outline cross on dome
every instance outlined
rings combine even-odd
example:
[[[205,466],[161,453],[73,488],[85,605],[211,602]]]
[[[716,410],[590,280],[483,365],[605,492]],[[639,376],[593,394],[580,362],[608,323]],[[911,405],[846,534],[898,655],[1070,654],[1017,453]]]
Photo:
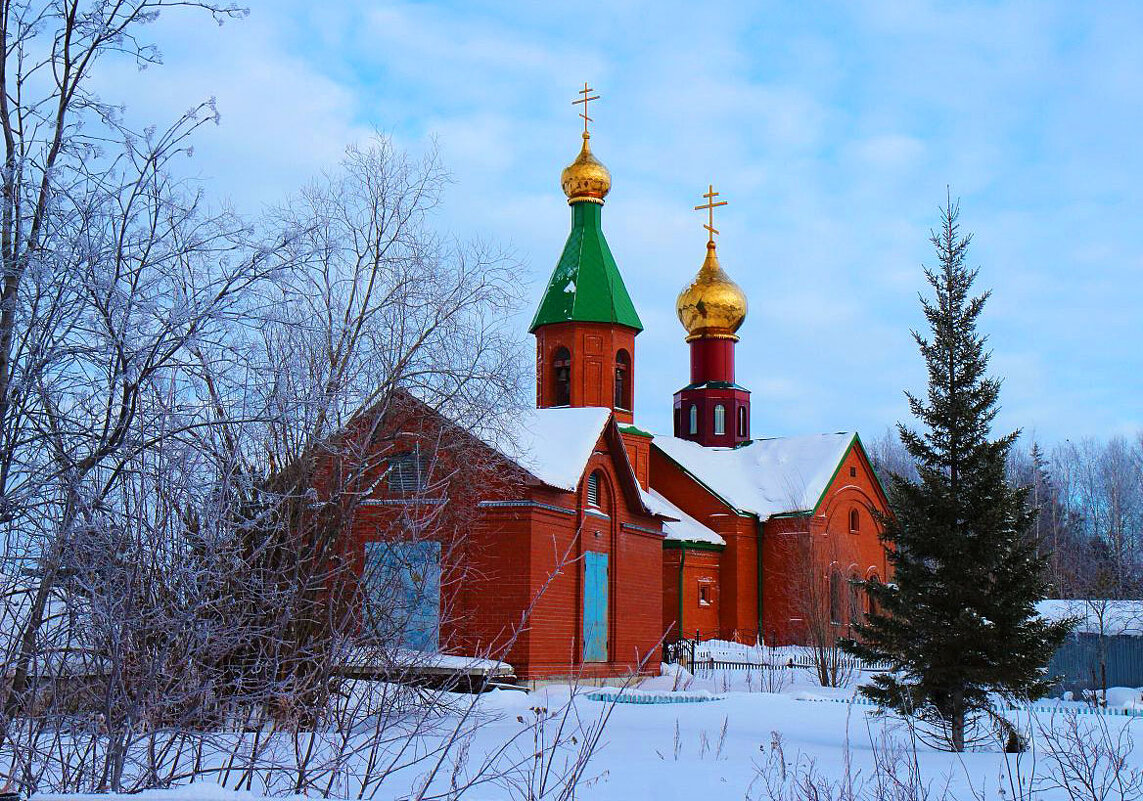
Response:
[[[703,226],[709,233],[709,242],[713,243],[714,236],[720,232],[713,227],[714,213],[714,209],[717,207],[728,205],[728,201],[723,201],[715,202],[714,198],[718,197],[721,193],[714,191],[712,183],[708,187],[708,192],[702,195],[709,202],[694,207],[694,210],[708,210],[708,223]]]
[[[587,203],[601,204],[610,190],[611,182],[610,174],[606,168],[591,152],[589,141],[591,136],[588,130],[588,124],[592,119],[588,113],[589,103],[600,98],[599,94],[591,94],[595,92],[585,80],[583,87],[579,92],[580,98],[572,101],[572,105],[583,105],[583,110],[579,115],[584,121],[581,150],[575,161],[561,173],[561,185],[571,204]]]
[[[585,138],[589,135],[588,128],[588,123],[593,120],[588,115],[589,102],[600,99],[600,95],[591,95],[594,89],[590,88],[589,84],[585,81],[583,89],[579,90],[579,94],[583,97],[572,101],[573,106],[583,104],[583,110],[579,115],[584,121],[584,132]]]

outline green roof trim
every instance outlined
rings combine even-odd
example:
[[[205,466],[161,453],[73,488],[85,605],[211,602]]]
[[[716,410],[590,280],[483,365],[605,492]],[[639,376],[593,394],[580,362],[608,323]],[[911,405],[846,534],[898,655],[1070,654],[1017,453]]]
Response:
[[[620,424],[619,428],[622,433],[624,433],[649,438],[653,438],[655,434],[639,428],[632,424]]]
[[[701,550],[708,551],[724,551],[725,545],[714,543],[684,540],[674,540],[664,539],[663,543],[663,547],[667,549]]]
[[[758,515],[740,509],[734,505],[714,488],[709,485],[660,448],[657,448],[658,452],[692,480],[731,510],[739,517],[759,519]]]
[[[689,384],[678,391],[683,391],[699,389],[731,389],[743,391],[748,393],[751,391],[744,387],[733,382],[717,381],[705,381]]]
[[[824,500],[831,486],[832,486],[846,459],[858,441],[857,435],[855,432],[849,443],[842,455],[830,478],[827,482],[813,508],[812,512],[816,514],[818,509]]]
[[[528,331],[532,332],[544,325],[574,321],[620,324],[641,331],[643,327],[622,279],[617,265],[602,231],[601,219],[602,205],[588,202],[572,203],[572,227],[562,253]]]

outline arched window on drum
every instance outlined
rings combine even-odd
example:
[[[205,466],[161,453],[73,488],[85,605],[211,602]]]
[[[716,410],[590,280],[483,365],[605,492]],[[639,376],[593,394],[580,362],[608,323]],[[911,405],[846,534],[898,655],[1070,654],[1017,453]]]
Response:
[[[713,432],[716,436],[725,434],[726,413],[725,406],[721,404],[716,404],[713,411]]]

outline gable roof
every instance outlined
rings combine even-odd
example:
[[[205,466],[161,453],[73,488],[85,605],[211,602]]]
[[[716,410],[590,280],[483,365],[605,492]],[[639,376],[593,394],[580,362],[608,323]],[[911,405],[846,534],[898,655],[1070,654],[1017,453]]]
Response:
[[[611,409],[599,407],[567,408],[567,407],[548,409],[525,409],[513,412],[512,416],[496,434],[481,436],[489,445],[543,483],[555,488],[575,492],[588,462],[611,417]]]
[[[515,411],[496,434],[480,435],[481,439],[506,458],[519,466],[543,484],[570,492],[575,492],[601,437],[611,437],[611,450],[617,462],[624,489],[634,506],[654,515],[647,506],[630,463],[611,409],[604,407],[560,407],[543,409],[527,409]]]
[[[706,543],[714,545],[725,545],[725,540],[717,533],[673,504],[657,491],[652,489],[643,492],[645,505],[654,513],[668,519],[664,520],[662,526],[667,540]]]
[[[572,204],[573,224],[562,254],[553,272],[529,330],[533,332],[542,325],[572,321],[614,323],[642,331],[642,325],[603,233],[601,225],[601,204],[583,202]]]
[[[708,448],[687,440],[664,436],[654,438],[652,445],[678,465],[714,495],[739,512],[756,515],[762,520],[778,515],[808,513],[816,509],[856,437],[852,431],[838,433],[754,440],[735,448]]]

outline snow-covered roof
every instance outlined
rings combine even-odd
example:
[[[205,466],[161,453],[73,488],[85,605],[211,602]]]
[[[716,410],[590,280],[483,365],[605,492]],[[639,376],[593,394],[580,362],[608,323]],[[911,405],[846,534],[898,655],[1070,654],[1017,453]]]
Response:
[[[725,545],[725,540],[714,531],[680,509],[654,489],[642,491],[644,503],[652,513],[675,519],[663,521],[663,529],[667,540],[698,542],[720,545]]]
[[[851,431],[839,433],[756,440],[736,448],[709,448],[676,437],[656,436],[652,444],[687,471],[716,495],[741,512],[757,514],[763,521],[773,515],[812,511],[829,484],[855,436]]]
[[[1042,617],[1055,621],[1071,618],[1079,619],[1074,632],[1093,634],[1143,636],[1143,600],[1054,600],[1042,601],[1036,605],[1036,610]]]
[[[569,491],[575,491],[589,459],[610,418],[611,410],[603,407],[561,408],[527,409],[514,412],[511,420],[494,436],[481,436],[487,443],[547,485]]]

